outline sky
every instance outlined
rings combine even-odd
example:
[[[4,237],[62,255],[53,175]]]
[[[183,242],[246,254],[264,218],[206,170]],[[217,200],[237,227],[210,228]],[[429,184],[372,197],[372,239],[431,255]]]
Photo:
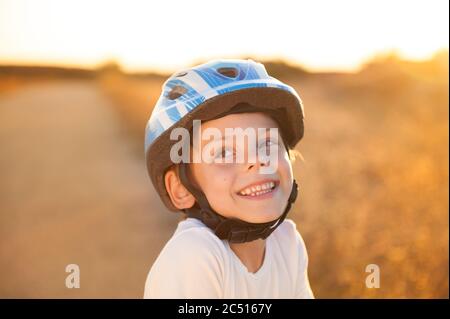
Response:
[[[87,67],[95,67],[109,60],[117,60],[126,71],[153,71],[171,72],[196,62],[219,58],[235,58],[251,56],[256,59],[284,59],[312,71],[353,71],[358,69],[362,64],[376,55],[394,51],[404,58],[417,60],[430,58],[437,50],[449,47],[449,0],[443,0],[313,0],[306,1],[300,0],[236,0],[218,1],[196,0],[185,1],[129,0],[124,1],[66,0],[0,0],[0,64],[36,64]]]

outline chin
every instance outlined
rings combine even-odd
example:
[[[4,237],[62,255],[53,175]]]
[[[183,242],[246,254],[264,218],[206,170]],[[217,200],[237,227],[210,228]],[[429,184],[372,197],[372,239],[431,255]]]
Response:
[[[245,216],[245,218],[239,218],[241,219],[251,223],[264,223],[272,221],[278,218],[283,214],[281,213],[279,208],[269,209],[266,206],[263,210],[253,211],[250,213],[247,209],[247,212]]]
[[[227,218],[234,218],[242,220],[251,223],[264,223],[272,221],[278,219],[282,214],[284,212],[283,207],[280,206],[279,200],[275,200],[273,201],[266,201],[258,203],[257,202],[249,203],[240,203],[237,205],[229,205],[226,209],[223,205],[215,209],[213,205],[212,207],[214,210],[223,216]],[[229,207],[233,207],[231,211]]]

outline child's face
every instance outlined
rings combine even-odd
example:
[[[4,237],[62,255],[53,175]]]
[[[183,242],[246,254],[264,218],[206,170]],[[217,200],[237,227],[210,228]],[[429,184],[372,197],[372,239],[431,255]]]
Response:
[[[221,215],[230,218],[237,218],[248,222],[257,223],[267,222],[276,219],[283,213],[290,195],[293,183],[292,166],[281,136],[278,134],[277,164],[270,174],[261,173],[260,166],[268,164],[259,161],[257,157],[250,160],[247,152],[249,145],[246,138],[243,145],[245,157],[244,163],[191,163],[191,171],[197,183],[206,196],[212,208]],[[257,132],[259,128],[278,128],[277,123],[270,117],[262,113],[242,113],[240,114],[232,114],[202,123],[202,131],[208,128],[216,128],[225,136],[225,128],[254,128]],[[258,186],[267,186],[271,181],[276,187],[270,192],[259,196],[243,195],[240,192],[248,193],[249,186],[256,190]],[[199,151],[211,141],[202,139],[200,149],[192,149],[200,157]],[[223,145],[228,149],[235,149],[232,140],[229,146],[225,141]],[[266,141],[266,136],[257,136],[258,143]]]

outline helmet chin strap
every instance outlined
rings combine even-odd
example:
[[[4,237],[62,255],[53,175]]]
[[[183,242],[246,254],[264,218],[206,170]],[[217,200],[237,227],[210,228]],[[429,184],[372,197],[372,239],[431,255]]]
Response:
[[[192,185],[188,176],[188,164],[184,163],[180,163],[179,168],[179,176],[182,183],[191,193],[197,200],[193,207],[183,210],[187,216],[198,219],[211,229],[221,239],[227,240],[231,243],[240,243],[249,242],[258,239],[265,239],[282,223],[296,199],[298,194],[298,185],[294,179],[292,190],[288,201],[287,206],[281,216],[272,221],[264,223],[251,223],[238,219],[227,218],[219,214],[212,209],[203,192]]]

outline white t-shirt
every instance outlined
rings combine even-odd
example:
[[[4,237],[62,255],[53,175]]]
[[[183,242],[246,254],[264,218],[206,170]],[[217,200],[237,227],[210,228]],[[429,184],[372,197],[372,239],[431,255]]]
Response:
[[[249,272],[245,266],[231,249],[227,241],[219,239],[211,229],[198,220],[191,217],[179,223],[174,234],[164,247],[151,269],[146,280],[144,298],[179,298],[183,299],[198,298],[303,298],[314,298],[309,283],[307,273],[308,257],[304,242],[293,221],[286,219],[266,240],[265,257],[262,265],[256,273]]]

